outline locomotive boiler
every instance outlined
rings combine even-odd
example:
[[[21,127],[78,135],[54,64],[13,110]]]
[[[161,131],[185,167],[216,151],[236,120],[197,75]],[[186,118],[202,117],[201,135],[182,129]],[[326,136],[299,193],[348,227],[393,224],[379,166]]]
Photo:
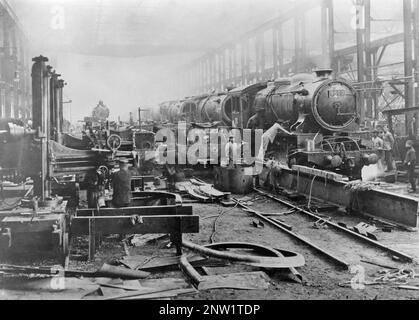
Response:
[[[216,124],[220,126],[235,127],[242,122],[237,119],[248,112],[247,102],[243,97],[237,104],[227,92],[223,92],[221,93],[217,93],[186,98],[184,100],[165,102],[159,105],[160,114],[155,114],[153,119],[157,122],[163,122],[175,124],[181,121],[188,123],[207,123]]]

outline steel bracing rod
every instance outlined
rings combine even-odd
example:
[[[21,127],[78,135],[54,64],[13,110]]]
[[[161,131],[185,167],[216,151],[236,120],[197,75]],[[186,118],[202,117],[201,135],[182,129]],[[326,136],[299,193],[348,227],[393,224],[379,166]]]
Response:
[[[350,265],[349,263],[336,256],[330,252],[314,244],[308,239],[296,233],[289,230],[281,225],[275,221],[259,213],[235,199],[232,200],[237,203],[240,207],[255,215],[262,220],[270,224],[291,236],[307,245],[311,248],[323,255],[333,262],[338,266],[348,270]]]
[[[339,225],[330,221],[325,220],[326,224],[347,234],[350,235],[359,240],[361,240],[375,247],[379,248],[396,256],[408,262],[414,262],[413,257],[389,247],[382,244],[369,238]],[[310,212],[288,202],[263,191],[255,188],[254,191],[284,205],[294,209],[301,213],[302,213],[316,220],[324,220],[324,219]]]

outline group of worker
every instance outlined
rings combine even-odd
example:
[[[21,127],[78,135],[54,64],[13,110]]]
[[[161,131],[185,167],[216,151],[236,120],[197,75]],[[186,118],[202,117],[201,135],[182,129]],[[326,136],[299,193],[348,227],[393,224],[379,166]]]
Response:
[[[393,153],[395,141],[393,135],[390,131],[387,126],[382,126],[384,127],[379,127],[373,131],[372,143],[374,149],[378,150],[378,154],[379,158],[378,163],[381,170],[386,166],[385,172],[390,172],[394,170],[393,161]]]
[[[373,148],[378,150],[378,154],[379,158],[378,163],[379,168],[383,169],[386,164],[386,172],[390,172],[394,170],[393,160],[393,156],[395,141],[394,137],[387,126],[382,126],[373,131],[373,135],[372,140]],[[408,140],[405,145],[407,150],[405,158],[403,163],[406,167],[407,171],[408,180],[412,188],[407,191],[410,193],[416,193],[417,189],[416,184],[416,176],[415,172],[416,164],[416,152],[414,147],[414,143],[412,140]]]

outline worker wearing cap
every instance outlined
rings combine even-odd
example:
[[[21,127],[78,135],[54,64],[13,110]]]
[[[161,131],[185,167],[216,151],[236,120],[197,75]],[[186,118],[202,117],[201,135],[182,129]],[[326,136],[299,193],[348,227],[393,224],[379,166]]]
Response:
[[[406,143],[406,149],[408,149],[406,155],[404,162],[404,165],[408,166],[407,167],[408,181],[409,181],[411,185],[411,190],[409,190],[409,193],[412,193],[416,192],[416,181],[415,177],[416,157],[416,152],[414,148],[413,147],[413,141],[409,140]]]
[[[234,135],[232,134],[229,135],[229,140],[225,146],[225,156],[227,157],[228,161],[228,166],[231,167],[229,168],[234,167],[234,161],[237,157],[237,150],[238,146],[237,145],[234,141]]]
[[[112,181],[113,195],[112,202],[113,206],[118,208],[123,207],[128,207],[131,202],[131,174],[128,169],[128,160],[123,159],[119,161],[120,170],[113,174]]]

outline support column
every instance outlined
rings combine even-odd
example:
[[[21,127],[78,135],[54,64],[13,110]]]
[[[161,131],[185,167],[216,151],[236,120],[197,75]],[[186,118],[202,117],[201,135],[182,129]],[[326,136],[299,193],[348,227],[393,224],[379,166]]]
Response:
[[[293,20],[294,20],[294,54],[295,58],[294,65],[294,72],[296,73],[300,72],[300,49],[301,51],[300,42],[300,23],[298,16],[295,16]]]
[[[50,129],[49,124],[49,86],[50,76],[46,66],[47,58],[42,56],[40,56],[33,59],[34,63],[32,69],[32,90],[33,100],[32,104],[33,110],[33,128],[37,130],[38,138],[40,141],[39,156],[34,157],[33,166],[34,194],[44,200],[44,198],[50,196],[50,190],[48,180],[47,182],[49,168],[48,167],[48,142]]]
[[[415,82],[415,105],[413,106],[417,107],[419,104],[419,0],[414,0],[414,9],[413,7],[414,13],[414,24],[413,22],[414,29],[415,53],[414,57],[415,65],[415,78],[414,76]],[[415,116],[416,120],[416,129],[418,126],[418,115],[416,112]]]
[[[365,75],[365,80],[369,82],[373,81],[372,74],[372,65],[371,42],[371,0],[364,0],[364,10],[365,32],[365,56],[366,60],[365,62],[366,66]],[[374,86],[371,82],[365,86],[369,90],[366,93],[366,116],[373,119],[373,96],[375,91],[371,90]]]
[[[234,44],[231,50],[230,59],[231,57],[231,71],[230,69],[232,81],[233,82],[235,86],[237,86],[239,81],[237,78],[238,77],[237,72],[237,46],[238,45]]]
[[[357,55],[357,68],[358,82],[360,83],[364,82],[364,77],[365,73],[364,66],[364,56],[365,48],[364,43],[365,45],[364,36],[364,25],[362,24],[362,20],[363,0],[357,0],[356,5],[356,15],[357,19],[356,26]],[[361,124],[364,124],[365,116],[366,116],[365,101],[364,92],[360,91],[359,94],[360,119]]]
[[[250,83],[250,61],[249,57],[250,43],[250,39],[247,39],[245,42],[245,67],[246,73],[245,71],[246,76],[245,81],[248,83]]]
[[[284,60],[284,50],[283,37],[283,33],[282,24],[278,26],[277,34],[278,38],[278,77],[283,77],[284,75],[285,70],[283,70]]]
[[[241,44],[241,57],[240,61],[241,67],[240,66],[241,76],[241,80],[243,86],[245,83],[246,76],[245,65],[246,46],[246,41],[243,41]]]
[[[65,81],[62,79],[58,80],[57,89],[58,108],[59,108],[57,115],[58,131],[58,143],[62,144],[63,143],[62,138],[62,134],[64,130],[64,121],[63,100],[63,89],[65,85]]]
[[[306,67],[306,59],[308,55],[308,51],[306,37],[305,15],[305,14],[303,12],[299,18],[300,34],[300,48],[301,52],[300,59],[300,67],[302,72],[307,72]]]
[[[403,0],[403,4],[404,36],[404,73],[406,78],[405,81],[405,108],[409,108],[413,107],[413,79],[411,78],[413,75],[413,58],[412,53],[413,47],[412,38],[413,40],[412,27],[412,7],[411,0]],[[413,116],[407,114],[405,118],[406,132],[409,132],[408,128]]]
[[[325,64],[328,64],[329,56],[328,39],[329,35],[328,30],[328,15],[327,0],[324,0],[321,5],[321,36],[322,52],[323,60],[326,61]],[[320,66],[323,67],[327,67],[325,66]]]
[[[223,91],[225,87],[226,74],[225,53],[225,49],[223,48],[218,56],[218,72],[219,80],[219,85],[218,85],[221,91]]]
[[[231,86],[234,82],[235,84],[234,77],[235,79],[235,75],[233,72],[233,56],[234,50],[233,52],[233,47],[230,47],[228,51],[228,63],[229,67],[228,78],[228,86]]]
[[[415,48],[414,52],[415,70],[415,106],[416,108],[419,104],[419,0],[414,0],[414,32]],[[416,119],[418,118],[417,116]]]
[[[337,67],[334,54],[335,50],[335,39],[334,18],[334,5],[333,0],[326,0],[327,4],[328,24],[328,30],[329,44],[328,48],[329,50],[329,56],[330,66],[336,73],[337,71]]]
[[[210,58],[210,90],[215,89],[215,55],[214,53],[211,53]]]
[[[260,43],[259,45],[260,49],[260,80],[266,80],[265,69],[265,43],[264,32],[262,32],[259,39]]]
[[[272,53],[273,69],[273,77],[275,80],[278,76],[278,28],[276,25],[272,30],[272,43],[273,49]]]
[[[255,38],[255,68],[256,80],[258,81],[260,77],[260,38],[258,34]]]

